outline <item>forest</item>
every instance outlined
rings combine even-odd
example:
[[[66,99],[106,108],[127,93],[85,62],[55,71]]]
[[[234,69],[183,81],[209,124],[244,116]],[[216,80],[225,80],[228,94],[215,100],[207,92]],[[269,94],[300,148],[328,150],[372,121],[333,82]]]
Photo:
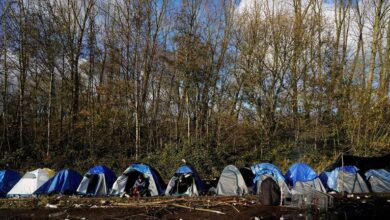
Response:
[[[159,169],[163,175],[171,175],[183,158],[192,163],[201,174],[215,175],[227,164],[243,165],[269,160],[283,168],[297,161],[305,162],[318,169],[326,168],[340,153],[362,156],[380,156],[390,152],[390,2],[384,0],[135,0],[0,0],[0,166],[24,169],[46,165],[55,168],[66,166],[84,171],[95,164],[104,164],[119,171],[133,161],[147,162]]]

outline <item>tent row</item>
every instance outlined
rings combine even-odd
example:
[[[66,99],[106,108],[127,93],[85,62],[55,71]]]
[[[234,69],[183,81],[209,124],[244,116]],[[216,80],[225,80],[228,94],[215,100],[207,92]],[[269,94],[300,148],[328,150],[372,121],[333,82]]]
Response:
[[[240,196],[248,194],[265,194],[270,193],[270,197],[280,194],[284,198],[288,197],[293,193],[303,193],[307,188],[323,193],[332,192],[364,193],[373,192],[390,192],[390,173],[384,169],[369,169],[362,175],[357,167],[348,165],[327,170],[318,175],[309,165],[302,163],[293,164],[284,175],[278,167],[270,163],[262,163],[249,167],[238,168],[233,165],[229,165],[224,168],[215,187],[208,189],[194,168],[189,165],[183,165],[176,170],[167,185],[156,170],[147,164],[139,163],[132,164],[117,178],[114,172],[105,166],[101,165],[90,168],[83,177],[76,171],[69,169],[64,169],[56,173],[52,169],[44,168],[28,172],[21,176],[18,172],[10,170],[0,171],[0,197],[22,197],[34,195],[50,194],[104,196],[108,195],[117,196],[122,196],[126,194],[144,196],[157,196],[161,195],[172,196],[198,196],[212,191],[218,196]]]

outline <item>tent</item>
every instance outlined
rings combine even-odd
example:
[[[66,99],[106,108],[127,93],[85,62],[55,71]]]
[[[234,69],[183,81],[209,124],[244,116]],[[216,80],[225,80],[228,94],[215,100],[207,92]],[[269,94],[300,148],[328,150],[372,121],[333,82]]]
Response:
[[[183,165],[177,169],[174,175],[170,180],[168,184],[167,188],[165,192],[165,195],[170,196],[170,195],[179,196],[197,196],[201,193],[206,191],[206,188],[204,183],[200,178],[198,174],[194,168],[192,166],[188,165]]]
[[[52,177],[53,177],[55,173],[53,170],[46,168],[42,168],[44,169],[37,169],[33,171],[27,172],[12,189],[8,192],[7,197],[22,196],[22,197],[31,195],[40,187],[45,183]]]
[[[150,196],[157,196],[163,194],[165,188],[165,184],[158,172],[152,167],[146,164],[140,163],[134,163],[125,170],[121,176],[119,176],[113,185],[112,190],[110,194],[118,196],[118,195],[122,195],[126,193],[130,193],[132,188],[134,184],[137,179],[138,175],[142,175],[144,179],[146,179],[149,191]]]
[[[116,179],[116,176],[114,172],[105,166],[101,165],[97,165],[97,166],[91,168],[84,176],[81,182],[76,191],[78,194],[85,195],[101,196],[106,195],[108,194],[112,186]]]
[[[338,167],[331,171],[330,172],[326,171],[322,172],[320,176],[319,176],[321,180],[324,185],[328,190],[332,190],[337,192],[358,193],[368,193],[369,190],[364,180],[359,173],[359,169],[354,166],[346,166],[342,167]]]
[[[290,192],[286,183],[283,175],[280,169],[274,165],[270,163],[261,163],[251,167],[252,171],[255,176],[256,177],[252,180],[255,186],[255,193],[260,195],[261,191],[261,185],[262,181],[268,178],[272,178],[279,186],[283,197],[286,197],[290,195]]]
[[[44,194],[57,194],[70,195],[75,193],[82,179],[82,176],[77,172],[73,170],[69,169],[64,169],[60,171],[54,176],[54,177],[49,180],[33,193],[37,195]]]
[[[11,170],[1,170],[0,173],[0,197],[5,197],[9,191],[13,188],[16,183],[20,180],[21,176],[18,172]]]
[[[308,165],[304,163],[294,163],[288,170],[285,176],[286,182],[296,190],[302,192],[305,188],[309,187],[316,190],[321,192],[326,193],[326,190],[318,176],[314,170]]]
[[[219,179],[217,186],[217,195],[224,196],[241,196],[245,194],[248,194],[248,189],[246,185],[243,177],[239,169],[233,165],[227,165],[223,170]]]
[[[372,192],[378,193],[389,192],[390,192],[390,172],[384,169],[374,169],[367,171],[365,174],[366,179],[369,183],[371,187]]]

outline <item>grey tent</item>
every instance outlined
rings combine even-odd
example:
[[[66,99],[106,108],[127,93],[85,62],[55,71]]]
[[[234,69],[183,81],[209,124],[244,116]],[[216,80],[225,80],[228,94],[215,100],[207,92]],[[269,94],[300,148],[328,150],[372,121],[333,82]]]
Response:
[[[165,188],[165,184],[158,172],[152,167],[146,164],[140,163],[134,163],[128,167],[118,179],[114,183],[112,188],[111,195],[117,196],[121,196],[126,193],[131,193],[131,190],[138,176],[141,175],[148,182],[147,189],[148,193],[145,194],[148,196],[157,196],[163,194]]]
[[[78,187],[76,192],[81,195],[103,196],[108,194],[116,178],[115,173],[105,166],[101,165],[99,165],[90,169],[84,176],[79,186]]]
[[[358,168],[354,166],[346,166],[342,167],[338,167],[330,172],[324,172],[319,176],[322,182],[328,189],[328,190],[332,190],[337,192],[358,193],[368,193],[369,191],[367,185],[363,179],[358,172]]]
[[[261,163],[255,165],[251,167],[253,173],[254,173],[255,177],[253,181],[255,184],[255,194],[261,194],[261,186],[263,181],[268,178],[272,178],[279,186],[283,198],[290,197],[291,193],[285,181],[285,179],[279,168],[272,164],[268,163]]]
[[[374,169],[370,170],[365,173],[366,179],[369,183],[371,187],[372,192],[379,193],[381,193],[390,192],[390,172],[384,169]]]
[[[306,188],[310,188],[316,190],[320,192],[326,193],[326,190],[321,181],[314,170],[308,165],[303,163],[295,163],[290,167],[285,176],[285,179],[288,184],[293,187],[293,189],[300,192],[304,192]]]
[[[202,193],[206,191],[206,187],[204,182],[201,179],[194,168],[192,166],[188,165],[183,165],[177,169],[174,175],[170,180],[167,186],[165,193],[165,195],[170,196],[197,196]]]
[[[217,195],[222,196],[240,196],[244,195],[248,193],[248,189],[246,185],[243,177],[240,171],[233,165],[227,165],[223,170],[219,179],[217,187]]]

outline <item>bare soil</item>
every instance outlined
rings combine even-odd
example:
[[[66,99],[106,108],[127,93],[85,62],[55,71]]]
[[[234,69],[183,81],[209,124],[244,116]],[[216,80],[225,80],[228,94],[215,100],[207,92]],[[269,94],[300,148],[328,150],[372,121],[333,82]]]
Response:
[[[262,206],[255,197],[238,198],[232,197],[226,197],[222,198],[214,197],[182,198],[172,198],[166,197],[141,199],[131,198],[89,198],[67,197],[45,197],[25,199],[0,199],[0,219],[181,219],[185,220],[190,219],[209,219],[213,220],[224,219],[260,219],[362,219],[387,219],[390,214],[390,195],[381,196],[373,195],[356,196],[347,198],[339,196],[334,199],[334,208],[325,213],[319,213],[312,209],[301,209],[285,207],[280,207]]]

